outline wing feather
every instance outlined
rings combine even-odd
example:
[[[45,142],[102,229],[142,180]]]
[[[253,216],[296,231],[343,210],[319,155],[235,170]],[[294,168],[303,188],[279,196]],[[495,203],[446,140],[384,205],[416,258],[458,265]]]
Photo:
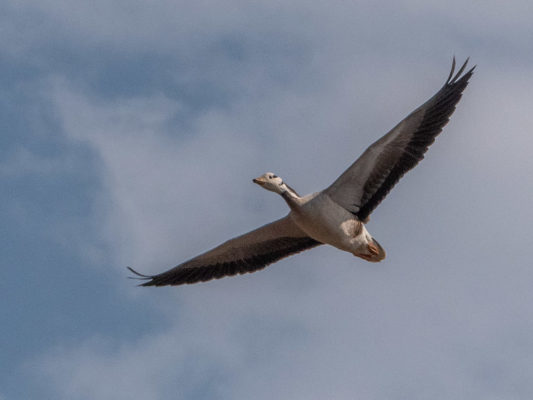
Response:
[[[429,100],[410,114],[390,131],[371,146],[329,187],[325,191],[333,200],[357,216],[360,220],[365,221],[372,212],[401,178],[407,172],[415,166],[424,158],[424,154],[447,123],[462,95],[474,70],[475,66],[467,72],[461,76],[468,62],[468,59],[454,76],[455,58],[449,76],[443,87]]]
[[[188,284],[257,271],[283,258],[317,246],[321,243],[309,237],[295,225],[291,218],[288,216],[230,240],[213,249],[158,275],[143,275],[128,267],[128,269],[146,281],[140,286],[159,286]]]

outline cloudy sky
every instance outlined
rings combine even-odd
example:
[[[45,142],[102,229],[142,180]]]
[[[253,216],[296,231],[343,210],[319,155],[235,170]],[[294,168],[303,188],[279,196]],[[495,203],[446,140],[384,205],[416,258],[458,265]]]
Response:
[[[529,253],[533,244],[531,201],[533,197],[533,51],[532,4],[529,0],[505,2],[345,1],[124,1],[6,0],[0,4],[0,215],[1,219],[0,318],[0,399],[46,398],[69,399],[451,399],[529,399],[533,390],[533,265]],[[324,246],[278,263],[258,273],[178,288],[140,288],[127,278],[127,264],[147,273],[157,273],[231,237],[286,214],[284,201],[250,183],[252,178],[272,170],[303,194],[319,190],[331,183],[366,147],[434,93],[446,79],[453,55],[479,66],[453,118],[421,164],[401,182],[375,212],[367,227],[386,249],[389,258],[376,265]]]

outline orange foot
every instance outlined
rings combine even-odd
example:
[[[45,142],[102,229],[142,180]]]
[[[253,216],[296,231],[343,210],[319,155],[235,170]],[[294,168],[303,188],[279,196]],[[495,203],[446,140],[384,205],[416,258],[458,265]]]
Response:
[[[372,255],[377,256],[380,254],[379,251],[378,247],[371,243],[370,242],[367,246],[367,249]]]

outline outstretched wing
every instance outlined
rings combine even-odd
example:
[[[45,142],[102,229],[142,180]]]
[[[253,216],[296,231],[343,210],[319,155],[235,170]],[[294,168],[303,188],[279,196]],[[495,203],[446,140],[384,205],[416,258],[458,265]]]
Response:
[[[474,67],[461,76],[468,62],[468,58],[454,77],[455,63],[454,57],[450,74],[444,86],[429,100],[410,114],[389,132],[373,144],[329,187],[324,191],[333,200],[357,216],[363,222],[379,204],[404,174],[418,164],[423,158],[424,154],[448,121],[462,95],[464,89],[473,73]]]
[[[188,284],[256,271],[283,258],[322,244],[308,236],[295,225],[291,218],[288,216],[230,240],[213,249],[160,274],[151,276],[141,274],[128,267],[134,273],[147,281],[141,286],[159,286]]]

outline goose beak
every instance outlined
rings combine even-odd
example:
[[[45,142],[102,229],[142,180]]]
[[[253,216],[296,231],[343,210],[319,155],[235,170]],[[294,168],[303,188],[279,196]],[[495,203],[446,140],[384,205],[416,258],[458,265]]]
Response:
[[[266,183],[263,178],[260,177],[258,178],[253,179],[253,183],[255,183],[261,186],[262,186]]]

